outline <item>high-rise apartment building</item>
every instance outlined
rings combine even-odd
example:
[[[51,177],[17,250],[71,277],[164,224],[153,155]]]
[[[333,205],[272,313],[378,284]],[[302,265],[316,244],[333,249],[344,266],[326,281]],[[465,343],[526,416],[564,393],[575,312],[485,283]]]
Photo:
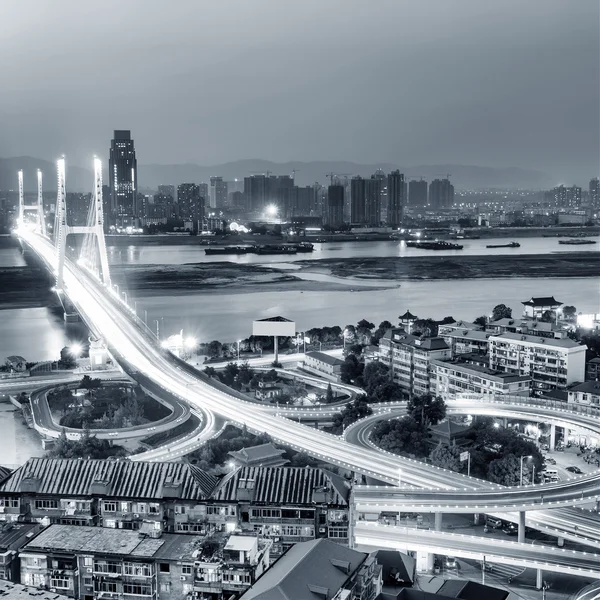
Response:
[[[281,195],[281,188],[294,188],[294,179],[289,176],[281,176],[258,174],[244,178],[244,192],[249,212],[262,212],[266,206],[273,204],[277,205]]]
[[[405,188],[404,175],[399,172],[399,170],[395,170],[387,177],[387,198],[388,202],[387,207],[387,225],[393,227],[398,227],[402,222],[403,210],[405,203]]]
[[[350,218],[351,224],[363,224],[365,221],[366,208],[365,206],[366,202],[365,195],[365,180],[359,176],[354,176],[351,181],[351,187]]]
[[[176,201],[176,190],[174,185],[166,184],[164,185],[159,185],[158,188],[158,194],[164,196],[169,196],[172,198],[173,202]]]
[[[210,179],[210,207],[217,210],[223,210],[227,205],[227,182],[225,182],[221,176],[212,176]]]
[[[334,228],[340,227],[344,222],[344,186],[340,184],[333,184],[328,187],[327,200],[327,208],[325,217],[326,224]]]
[[[597,177],[590,180],[589,185],[589,193],[590,205],[595,208],[600,208],[600,181]]]
[[[454,200],[454,187],[446,177],[445,179],[436,179],[431,182],[429,186],[429,207],[436,209],[443,209],[452,207]]]
[[[381,203],[382,181],[379,177],[373,176],[369,179],[364,179],[359,176],[354,176],[351,181],[351,224],[375,227],[380,226],[381,216]]]
[[[200,186],[193,183],[183,183],[178,186],[177,192],[178,196],[179,217],[185,221],[192,221],[196,228],[198,220],[203,219],[205,211],[205,200],[200,194]]]
[[[137,164],[134,142],[130,130],[115,130],[110,149],[109,162],[109,175],[111,194],[111,210],[114,215],[117,225],[129,225],[136,216]]]
[[[408,194],[408,202],[411,207],[425,207],[428,203],[428,182],[422,179],[420,180],[411,180],[408,185],[409,189]]]
[[[556,205],[560,208],[574,207],[578,207],[581,205],[582,195],[582,188],[577,186],[566,187],[563,185],[555,187],[552,191],[552,196]]]

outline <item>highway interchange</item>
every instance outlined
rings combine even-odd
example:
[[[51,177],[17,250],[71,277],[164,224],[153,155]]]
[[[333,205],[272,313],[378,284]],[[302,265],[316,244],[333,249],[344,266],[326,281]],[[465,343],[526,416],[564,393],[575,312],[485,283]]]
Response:
[[[595,513],[586,513],[573,508],[574,504],[595,499],[600,492],[600,473],[555,484],[506,488],[383,452],[368,445],[362,446],[304,425],[285,417],[286,411],[259,407],[188,367],[159,346],[151,334],[140,327],[124,304],[89,273],[67,261],[65,267],[65,290],[90,328],[105,340],[111,349],[126,357],[133,370],[131,374],[135,379],[140,374],[150,379],[155,385],[182,400],[194,410],[201,410],[212,418],[243,425],[256,432],[266,432],[276,441],[321,459],[392,485],[397,484],[400,472],[403,486],[420,487],[391,491],[389,487],[358,488],[360,508],[375,512],[383,506],[403,507],[412,506],[435,513],[468,511],[515,516],[513,511],[527,511],[516,515],[517,520],[541,530],[552,531],[558,537],[576,540],[597,547],[600,542],[600,523]],[[461,541],[458,537],[438,531],[412,531],[408,534],[405,528],[378,524],[358,519],[354,529],[355,544],[413,549],[481,559],[484,555],[492,561],[556,570],[566,569],[571,573],[600,578],[600,558],[594,554],[550,549],[536,545],[514,542],[499,549],[484,538],[471,536]],[[563,423],[572,423],[583,429],[598,430],[598,416],[522,404],[466,400],[462,406],[451,404],[450,408],[473,414],[495,414]],[[56,251],[48,240],[32,232],[20,231],[19,235],[52,269],[56,270]],[[216,421],[207,425],[214,430]]]

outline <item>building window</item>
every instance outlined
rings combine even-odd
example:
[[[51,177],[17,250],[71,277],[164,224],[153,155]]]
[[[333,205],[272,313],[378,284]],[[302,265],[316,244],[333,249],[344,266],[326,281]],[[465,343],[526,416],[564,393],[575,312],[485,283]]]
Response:
[[[19,499],[17,498],[10,498],[6,497],[4,498],[0,498],[0,507],[14,508],[18,508],[19,506]]]
[[[162,573],[169,573],[170,571],[170,564],[168,563],[159,563],[159,571]]]
[[[192,573],[192,565],[182,565],[181,571],[183,575],[191,575]]]
[[[50,588],[69,589],[70,587],[70,579],[68,578],[56,577],[52,577],[50,580]]]
[[[116,512],[117,510],[117,506],[116,502],[105,502],[107,501],[103,502],[103,512]]]
[[[58,504],[57,500],[47,499],[43,499],[39,500],[35,500],[35,508],[39,510],[43,510],[54,509],[58,508]]]
[[[148,596],[152,595],[152,590],[151,585],[146,584],[128,583],[123,583],[123,590],[124,594],[130,594],[135,595]]]
[[[148,512],[151,514],[158,514],[159,512],[159,504],[155,503],[152,503],[148,505]]]
[[[148,577],[152,575],[152,571],[150,565],[143,563],[124,563],[124,575],[143,577]]]

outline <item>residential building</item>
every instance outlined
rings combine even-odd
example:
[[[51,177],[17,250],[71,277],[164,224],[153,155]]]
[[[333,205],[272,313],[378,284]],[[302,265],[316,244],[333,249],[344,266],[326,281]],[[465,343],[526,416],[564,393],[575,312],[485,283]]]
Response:
[[[349,504],[350,486],[344,479],[323,469],[284,467],[244,467],[226,475],[212,494],[206,512],[209,522],[221,525],[225,522],[227,529],[232,530],[238,527],[245,531],[273,540],[272,554],[279,555],[296,542],[312,540],[316,538],[325,538],[343,545],[349,545]]]
[[[205,529],[206,504],[218,482],[217,478],[192,465],[181,463],[161,463],[91,460],[32,458],[12,473],[0,483],[0,521],[44,522],[77,525],[96,525],[111,528],[135,530],[150,532],[157,530],[176,531],[193,531],[194,529],[180,527],[180,523],[198,522],[197,530]]]
[[[341,366],[343,365],[343,361],[339,359],[322,352],[315,351],[305,353],[305,358],[302,364],[303,369],[321,376],[333,381],[339,381],[341,378]]]
[[[351,224],[364,224],[366,221],[366,199],[365,180],[360,176],[353,176],[351,182],[350,220]]]
[[[600,407],[600,381],[595,380],[593,381],[587,381],[568,389],[568,402],[571,403]]]
[[[389,329],[380,340],[380,356],[382,361],[389,365],[393,379],[407,395],[421,395],[430,393],[431,365],[431,360],[445,360],[451,358],[451,350],[442,337],[423,338],[407,333],[403,328]]]
[[[325,223],[331,227],[336,229],[342,226],[344,222],[344,186],[337,183],[329,186],[327,196],[327,210],[325,219]]]
[[[541,319],[545,312],[550,311],[550,312],[555,311],[564,303],[559,302],[553,297],[532,297],[530,300],[522,302],[523,306],[523,318]]]
[[[408,185],[408,202],[411,207],[426,207],[428,203],[428,186],[427,181],[421,179],[419,180],[411,180]]]
[[[31,588],[20,584],[0,579],[0,596],[8,600],[32,600],[32,595],[35,594],[35,600],[66,600],[68,596],[54,592],[50,592],[45,590],[37,590],[32,594]]]
[[[137,162],[134,144],[130,130],[115,130],[110,149],[109,160],[109,171],[108,178],[110,182],[111,198],[111,211],[115,215],[117,227],[130,226],[135,215],[137,184]]]
[[[277,204],[280,209],[281,215],[285,220],[300,216],[310,216],[316,200],[316,189],[312,186],[299,187],[295,185],[291,187],[283,187],[279,188],[278,193]]]
[[[249,177],[244,178],[244,193],[248,206],[248,211],[256,213],[262,213],[267,205],[273,204],[277,205],[280,194],[279,191],[282,188],[292,188],[294,185],[294,180],[289,176],[278,176],[267,174],[256,174]]]
[[[49,589],[74,598],[97,598],[101,597],[149,599],[164,598],[180,599],[194,592],[194,561],[201,549],[203,537],[172,534],[164,534],[159,537],[140,536],[137,532],[85,526],[51,525],[45,529],[23,547],[20,553],[20,579],[22,584]]]
[[[92,526],[134,531],[151,535],[166,532],[207,534],[218,531],[231,532],[239,527],[247,531],[268,532],[273,539],[277,538],[276,553],[281,553],[283,546],[305,539],[328,537],[340,543],[348,543],[348,504],[349,488],[343,479],[321,469],[281,467],[245,467],[219,479],[190,464],[92,460],[33,458],[0,482],[0,521],[17,521]]]
[[[227,193],[228,195],[227,182],[223,181],[223,177],[217,176],[210,176],[210,205],[211,209],[222,210],[227,207]]]
[[[452,207],[454,200],[454,187],[450,182],[448,178],[443,179],[434,179],[429,185],[429,189],[428,206],[432,209],[443,209]]]
[[[193,586],[194,596],[207,600],[228,600],[235,598],[251,587],[257,580],[270,566],[270,556],[271,540],[250,536],[231,535],[227,538],[217,538],[219,544],[211,552],[209,544],[205,544],[201,553],[196,556],[194,563],[194,581]]]
[[[582,192],[582,188],[577,186],[565,187],[563,184],[554,188],[552,192],[553,199],[558,208],[577,207],[581,206]]]
[[[370,179],[365,179],[365,219],[363,223],[369,227],[379,227],[381,224],[382,198],[382,180],[374,174]]]
[[[282,466],[290,462],[283,457],[286,451],[276,447],[271,443],[268,443],[242,449],[238,451],[230,451],[228,454],[232,457],[234,465],[244,467],[269,467]]]
[[[596,380],[600,379],[600,357],[596,357],[587,362],[586,367],[586,380]]]
[[[504,318],[491,322],[486,325],[486,331],[495,334],[500,334],[506,332],[519,333],[541,337],[554,338],[558,339],[567,337],[568,333],[567,329],[553,322],[546,322],[533,319],[521,319]]]
[[[438,335],[443,338],[446,343],[450,348],[453,356],[475,352],[486,354],[488,350],[488,339],[494,333],[483,331],[481,327],[471,323],[463,321],[458,321],[453,323],[441,325],[438,326]]]
[[[158,194],[164,196],[170,196],[174,202],[176,199],[176,190],[175,185],[167,184],[158,185]]]
[[[336,600],[374,600],[382,589],[381,568],[373,557],[361,552],[334,544],[327,540],[315,540],[294,545],[242,596],[242,600],[313,600],[317,597]]]
[[[459,358],[451,361],[431,360],[431,391],[434,395],[449,399],[465,394],[476,394],[482,397],[501,395],[512,395],[529,396],[531,383],[531,377],[527,375],[518,375],[463,361]]]
[[[568,338],[560,339],[554,339],[508,332],[489,338],[489,346],[490,368],[520,375],[527,375],[531,377],[533,390],[563,389],[576,382],[583,382],[585,378],[585,359],[586,347]]]
[[[20,581],[20,574],[18,552],[19,548],[38,532],[40,528],[39,524],[25,523],[5,523],[0,529],[0,580],[6,580],[16,582]]]
[[[178,198],[179,217],[184,221],[191,221],[195,223],[204,218],[205,214],[205,200],[200,194],[200,189],[199,185],[192,183],[183,183],[178,186],[177,194]]]
[[[598,177],[591,179],[589,183],[589,194],[590,206],[597,209],[600,208],[600,181]]]
[[[396,227],[400,226],[402,222],[404,205],[406,204],[404,175],[399,172],[399,170],[395,170],[390,173],[388,177],[387,196],[388,201],[387,208],[387,223],[389,226]]]

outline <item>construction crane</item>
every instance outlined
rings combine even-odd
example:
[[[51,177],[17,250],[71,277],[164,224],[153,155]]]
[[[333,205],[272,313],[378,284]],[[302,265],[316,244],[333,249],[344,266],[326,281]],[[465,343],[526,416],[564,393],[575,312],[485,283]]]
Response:
[[[269,176],[274,173],[268,170],[265,172],[266,171],[256,172],[248,172],[252,175],[266,175],[266,177],[270,177]]]
[[[295,176],[297,171],[298,173],[299,169],[294,169],[296,168],[292,169],[292,178],[295,182]]]
[[[434,174],[435,177],[444,177],[445,179],[449,179],[451,175],[452,174],[446,173],[448,174]]]

